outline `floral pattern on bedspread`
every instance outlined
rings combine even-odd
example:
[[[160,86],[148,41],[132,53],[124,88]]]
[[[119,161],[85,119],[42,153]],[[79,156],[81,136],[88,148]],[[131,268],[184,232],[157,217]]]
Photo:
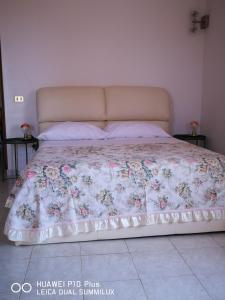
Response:
[[[77,147],[73,146],[63,147],[53,147],[47,146],[39,150],[32,161],[17,180],[14,188],[8,200],[8,204],[11,203],[11,207],[5,228],[5,232],[11,240],[40,242],[47,238],[66,235],[74,233],[143,225],[155,223],[180,222],[225,218],[225,157],[221,155],[181,141],[171,143],[166,141],[156,143],[144,144],[106,145]]]

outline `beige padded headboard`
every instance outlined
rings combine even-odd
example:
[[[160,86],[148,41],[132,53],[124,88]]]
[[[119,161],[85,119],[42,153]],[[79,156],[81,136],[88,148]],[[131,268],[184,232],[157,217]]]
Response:
[[[170,98],[166,90],[158,87],[123,86],[113,86],[104,88],[89,86],[71,86],[67,87],[50,87],[42,88],[37,91],[37,105],[39,128],[40,133],[48,127],[57,122],[70,121],[82,121],[94,123],[98,126],[103,127],[107,121],[129,121],[133,120],[146,121],[150,121],[161,126],[168,132],[170,131],[171,109],[171,103]]]

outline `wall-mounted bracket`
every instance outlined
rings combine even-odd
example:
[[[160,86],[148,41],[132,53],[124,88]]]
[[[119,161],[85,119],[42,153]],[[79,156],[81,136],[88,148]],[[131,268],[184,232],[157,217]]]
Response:
[[[207,29],[209,26],[209,17],[210,19],[209,15],[205,15],[200,18],[199,17],[199,12],[195,11],[192,11],[191,16],[192,27],[191,28],[191,32],[195,33],[198,29],[198,25],[200,25],[200,29],[203,30]]]

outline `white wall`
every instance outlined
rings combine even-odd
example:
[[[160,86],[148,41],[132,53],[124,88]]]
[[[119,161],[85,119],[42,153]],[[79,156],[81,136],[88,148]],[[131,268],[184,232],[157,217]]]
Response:
[[[2,43],[3,66],[6,107],[7,135],[11,137],[20,135],[19,125],[25,121],[36,125],[35,91],[39,88],[45,86],[80,84],[85,85],[110,85],[117,84],[161,86],[167,88],[172,97],[174,105],[174,133],[188,132],[188,125],[191,120],[200,120],[201,114],[202,80],[204,32],[194,35],[189,32],[191,10],[198,9],[201,14],[205,12],[206,0],[62,0],[1,0],[0,19],[0,32]],[[15,95],[22,95],[26,98],[24,104],[16,104],[12,102]]]
[[[225,154],[225,0],[208,0],[208,7],[210,14],[210,27],[206,35],[205,46],[204,68],[203,87],[202,112],[202,130],[208,137],[208,146],[213,150]]]

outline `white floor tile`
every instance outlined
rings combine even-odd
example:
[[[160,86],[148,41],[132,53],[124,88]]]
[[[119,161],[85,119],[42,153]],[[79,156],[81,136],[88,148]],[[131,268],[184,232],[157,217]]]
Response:
[[[221,274],[203,275],[198,276],[198,277],[208,292],[210,296],[214,299],[219,300],[224,300],[225,298],[225,272]]]
[[[148,296],[148,299],[161,300],[176,300],[174,299],[181,300],[210,300],[210,299],[206,292],[197,279],[193,276],[181,276],[177,277],[162,277],[149,279],[148,277],[142,277],[141,279],[145,290]]]
[[[126,239],[126,241],[128,248],[130,252],[142,252],[161,253],[166,252],[169,250],[174,249],[173,245],[171,243],[168,238],[169,237],[148,237],[146,238],[142,238]]]
[[[214,247],[216,248],[210,248],[188,249],[184,249],[180,251],[182,251],[182,255],[187,263],[191,266],[192,270],[195,274],[200,275],[198,274],[208,275],[221,272],[225,272],[225,250],[219,247]]]
[[[132,262],[132,260],[129,254],[120,254],[99,255],[81,256],[82,261],[82,265],[83,277],[84,280],[109,281],[121,280],[136,279],[138,278],[136,271]]]
[[[0,242],[0,264],[2,260],[7,260],[13,257],[13,258],[22,259],[30,259],[30,257],[32,250],[33,246],[15,246],[14,244],[10,244],[7,242],[2,242],[4,241]]]
[[[28,260],[22,259],[17,259],[16,256],[12,256],[12,257],[5,260],[0,261],[0,293],[6,294],[7,295],[11,293],[11,284],[15,282],[22,283],[25,277],[26,272],[28,264]]]
[[[128,280],[126,281],[122,281],[102,282],[100,284],[100,289],[102,289],[105,291],[112,289],[114,291],[114,295],[108,296],[110,295],[100,296],[94,295],[92,296],[88,295],[84,296],[84,300],[89,300],[87,299],[96,300],[100,300],[98,299],[105,300],[110,300],[108,299],[117,300],[147,300],[147,299],[144,292],[143,287],[140,281],[141,280]]]
[[[222,233],[215,233],[211,234],[211,237],[215,240],[218,245],[225,247],[225,234],[224,232]]]
[[[34,246],[32,254],[32,259],[36,257],[46,257],[71,256],[80,255],[80,244],[78,243],[64,243],[62,244],[54,244],[42,245],[38,245]]]
[[[132,253],[134,263],[140,276],[148,276],[152,277],[161,275],[162,276],[172,276],[187,275],[192,274],[190,270],[178,253],[174,250],[170,250],[170,251],[164,253],[158,254],[152,254],[144,252],[142,253]]]
[[[170,239],[177,249],[193,249],[207,247],[218,247],[218,245],[217,244],[209,234],[194,234],[190,235],[182,235],[174,236],[170,237]]]
[[[8,294],[1,294],[0,292],[0,299],[3,300],[19,300],[20,293],[16,294],[12,293]]]
[[[65,257],[43,258],[33,258],[30,262],[27,273],[26,278],[26,282],[31,282],[36,284],[37,281],[54,280],[58,281],[61,280],[81,280],[81,261],[79,256],[73,256],[71,257]]]
[[[123,253],[128,252],[128,250],[124,240],[106,240],[104,241],[95,241],[85,242],[81,242],[81,255],[100,254],[119,253]]]

